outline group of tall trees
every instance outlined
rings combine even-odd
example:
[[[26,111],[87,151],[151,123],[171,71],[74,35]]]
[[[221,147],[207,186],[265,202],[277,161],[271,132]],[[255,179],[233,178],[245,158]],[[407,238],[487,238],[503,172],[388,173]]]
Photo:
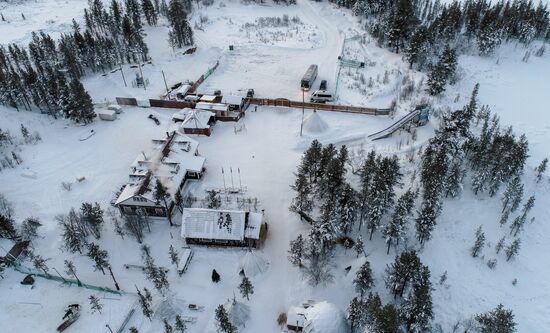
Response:
[[[366,292],[373,284],[372,275],[368,261],[358,270],[356,278],[354,282],[359,295],[351,300],[348,310],[348,316],[353,332],[378,332],[382,333],[407,332],[425,332],[430,326],[430,322],[433,316],[432,306],[430,274],[428,267],[422,264],[415,251],[405,251],[396,257],[394,262],[386,268],[385,285],[394,296],[394,302],[383,305],[378,294],[371,292],[366,297]]]
[[[445,84],[449,79],[445,62],[452,61],[449,57],[449,49],[456,59],[456,50],[476,49],[481,56],[491,54],[500,43],[511,41],[518,41],[526,45],[537,39],[546,41],[550,41],[550,15],[546,4],[525,0],[503,0],[496,2],[481,0],[456,1],[449,3],[431,0],[401,0],[395,1],[373,0],[329,0],[352,10],[354,14],[366,18],[366,28],[371,35],[376,38],[379,44],[386,46],[394,52],[403,54],[411,66],[421,70],[428,68],[430,73],[428,92],[432,95],[439,95],[445,88]]]
[[[397,53],[404,52],[412,65],[423,66],[426,59],[436,50],[449,43],[455,46],[463,46],[476,45],[480,54],[489,54],[503,41],[516,40],[527,45],[535,39],[550,40],[550,19],[546,4],[523,0],[518,0],[493,2],[486,0],[471,0],[460,2],[456,1],[447,4],[431,0],[401,0],[388,2],[383,0],[330,0],[353,10],[354,14],[366,18],[368,31],[382,44],[387,46]]]
[[[91,98],[78,79],[88,73],[106,72],[124,63],[142,62],[149,60],[149,50],[144,40],[143,19],[150,25],[156,25],[160,14],[165,15],[171,23],[170,42],[178,41],[172,46],[179,47],[193,44],[193,33],[186,18],[191,9],[191,0],[171,0],[169,7],[164,0],[124,0],[124,4],[114,0],[106,8],[101,0],[91,0],[89,7],[84,12],[84,26],[82,27],[73,19],[71,32],[65,33],[56,41],[45,32],[33,33],[27,48],[14,44],[0,47],[0,103],[13,107],[26,109],[37,108],[43,112],[56,116],[64,116],[77,122],[88,123],[95,117]]]

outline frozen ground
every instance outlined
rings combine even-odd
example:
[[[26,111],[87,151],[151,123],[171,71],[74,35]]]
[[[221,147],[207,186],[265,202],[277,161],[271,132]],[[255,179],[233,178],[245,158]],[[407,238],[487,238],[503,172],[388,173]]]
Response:
[[[308,228],[287,210],[292,196],[289,189],[300,155],[314,137],[325,143],[346,144],[357,151],[362,147],[400,156],[407,176],[411,176],[416,166],[404,161],[432,135],[436,120],[419,130],[416,142],[406,133],[374,143],[367,140],[366,136],[391,124],[390,118],[321,112],[299,137],[301,110],[260,108],[257,113],[249,112],[243,120],[246,129],[235,135],[233,124],[217,123],[212,137],[199,137],[199,150],[207,159],[207,174],[203,180],[189,188],[196,196],[204,195],[204,189],[223,186],[221,168],[240,168],[248,196],[258,198],[270,224],[269,237],[262,253],[270,262],[268,272],[253,278],[255,293],[251,298],[252,317],[243,332],[279,332],[276,322],[277,314],[306,299],[328,300],[344,311],[353,294],[352,281],[360,262],[353,253],[337,252],[334,261],[335,282],[326,287],[310,288],[285,257],[289,240]],[[327,79],[332,90],[343,39],[357,35],[361,30],[349,11],[335,11],[330,4],[300,0],[297,6],[280,7],[247,5],[232,0],[201,10],[192,19],[193,25],[201,14],[209,17],[202,30],[196,31],[198,50],[194,55],[183,55],[168,48],[166,25],[146,30],[154,64],[142,67],[151,84],[147,90],[132,88],[129,84],[137,69],[123,66],[129,87],[124,87],[120,72],[86,77],[85,84],[95,101],[113,100],[117,96],[156,97],[164,93],[163,70],[169,85],[186,79],[194,80],[219,59],[221,67],[198,89],[204,93],[219,89],[226,93],[241,93],[248,88],[255,88],[258,96],[300,99],[299,81],[310,62],[321,66],[318,80]],[[44,222],[37,248],[50,266],[62,271],[62,261],[67,258],[74,260],[82,280],[92,284],[112,286],[110,278],[94,271],[90,259],[66,253],[59,254],[60,240],[54,217],[86,201],[97,201],[105,208],[127,176],[129,165],[140,152],[148,147],[152,137],[162,135],[168,127],[172,110],[127,108],[116,122],[97,121],[86,128],[32,113],[17,112],[0,108],[1,127],[17,134],[21,123],[41,134],[44,141],[36,145],[20,147],[24,163],[18,168],[0,172],[1,192],[14,203],[18,221],[33,214]],[[521,332],[547,332],[550,325],[547,315],[550,311],[548,270],[542,258],[550,249],[547,240],[550,228],[544,219],[550,213],[545,202],[549,196],[549,179],[535,185],[531,169],[525,173],[526,194],[536,194],[537,202],[532,214],[537,219],[522,233],[522,248],[518,257],[510,262],[493,251],[497,240],[509,230],[498,228],[499,198],[473,199],[468,188],[460,199],[447,201],[433,239],[422,252],[422,260],[430,266],[432,274],[435,319],[447,333],[457,319],[464,319],[502,303],[513,310]],[[531,144],[530,168],[550,153],[545,145],[550,139],[547,99],[550,55],[521,62],[526,50],[512,46],[502,47],[494,57],[460,57],[461,80],[439,103],[450,104],[460,94],[456,107],[465,104],[475,82],[480,82],[480,100],[493,108],[504,124],[526,133]],[[83,332],[103,332],[105,323],[116,329],[135,301],[134,285],[152,287],[139,271],[125,270],[121,265],[141,262],[138,244],[132,239],[119,239],[108,224],[99,243],[109,251],[114,272],[127,295],[102,300],[105,306],[103,314],[90,314],[87,298],[91,292],[39,279],[35,288],[30,290],[17,284],[24,276],[10,270],[0,284],[0,294],[11,296],[0,299],[0,320],[8,332],[36,330],[51,331],[57,326],[63,308],[67,303],[78,302],[84,305],[83,315],[73,330]],[[204,332],[209,325],[215,307],[235,295],[238,282],[237,265],[244,252],[237,250],[198,249],[189,271],[181,278],[176,276],[167,255],[169,244],[182,247],[178,230],[161,223],[154,226],[145,239],[158,263],[170,268],[169,279],[176,298],[185,303],[196,303],[206,306],[205,312],[196,313],[197,323],[189,327],[190,332]],[[386,107],[395,97],[403,78],[408,75],[418,83],[423,75],[409,70],[399,57],[377,47],[368,37],[352,43],[345,49],[345,56],[367,62],[364,70],[344,70],[338,91],[340,103]],[[24,9],[37,12],[27,26],[20,25],[13,34],[3,34],[1,42],[26,40],[31,29],[63,30],[85,5],[84,1],[74,1],[52,26],[46,20],[63,1],[38,1],[9,8],[15,14]],[[242,27],[263,17],[281,17],[286,14],[291,18],[297,15],[304,25],[297,34],[284,36],[270,44],[260,36],[280,36],[277,29],[254,29],[248,32]],[[394,257],[385,255],[385,245],[378,235],[365,246],[376,277],[376,290],[390,301],[382,281],[384,268]],[[481,259],[473,259],[468,254],[476,227],[483,224],[489,243]],[[141,327],[140,332],[157,332],[160,322],[149,323],[139,312],[129,324]],[[222,283],[215,285],[209,282],[212,267],[222,274]],[[159,127],[146,118],[149,113],[156,113],[162,123]],[[61,181],[74,181],[72,192],[61,190]],[[495,257],[498,261],[497,267],[490,271],[485,262]],[[86,141],[78,141],[92,129],[98,133]],[[447,284],[438,285],[439,276],[447,271]],[[408,100],[398,110],[397,117],[408,111]],[[85,175],[86,181],[78,184],[74,179]],[[350,265],[354,266],[347,276],[343,268]],[[230,43],[236,46],[234,51],[227,50]],[[374,79],[373,87],[368,87],[369,78]],[[156,305],[162,299],[155,294]],[[406,245],[414,246],[412,238]]]

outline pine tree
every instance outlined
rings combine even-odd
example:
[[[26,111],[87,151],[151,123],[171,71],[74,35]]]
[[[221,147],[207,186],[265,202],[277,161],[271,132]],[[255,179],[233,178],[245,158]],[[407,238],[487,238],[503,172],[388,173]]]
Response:
[[[514,321],[514,316],[512,311],[504,309],[503,305],[499,304],[494,310],[481,314],[477,314],[475,318],[478,324],[478,328],[481,333],[512,333],[516,332],[516,324]]]
[[[402,304],[400,310],[400,314],[405,324],[406,332],[426,332],[429,328],[429,324],[433,316],[431,293],[430,271],[427,266],[423,266],[418,279],[413,285],[413,291],[408,296]]]
[[[353,282],[355,286],[356,291],[360,293],[361,299],[369,289],[373,287],[374,283],[373,274],[370,265],[369,261],[365,261],[365,262],[359,269],[356,274],[356,277]]]
[[[38,236],[37,229],[42,225],[39,219],[35,217],[29,217],[22,222],[20,229],[20,233],[21,237],[25,240],[31,240],[37,237]]]
[[[535,201],[535,197],[531,196],[524,205],[522,209],[521,215],[517,216],[512,223],[510,227],[510,234],[514,236],[515,237],[522,230],[525,223],[527,219],[527,215],[529,211],[533,208]]]
[[[361,330],[365,324],[365,319],[366,313],[365,302],[361,299],[355,296],[351,301],[347,311],[347,318],[351,325],[351,330],[353,333],[357,332]]]
[[[208,193],[207,197],[207,207],[210,209],[217,209],[221,207],[221,199],[218,193],[214,190],[210,190],[206,192]]]
[[[390,247],[393,245],[399,245],[400,240],[402,240],[405,233],[405,226],[414,206],[414,201],[417,196],[417,192],[413,192],[412,189],[408,189],[397,201],[392,218],[383,228],[382,233],[385,238],[387,245],[387,254],[389,254]]]
[[[169,249],[169,253],[171,261],[172,264],[176,266],[177,269],[179,269],[179,256],[178,252],[174,249],[173,245],[170,245]]]
[[[139,332],[136,327],[133,326],[129,328],[129,332],[132,333],[139,333]]]
[[[102,305],[97,297],[93,295],[92,294],[89,298],[90,304],[92,311],[92,313],[99,312],[101,315],[101,310],[103,307],[103,305]]]
[[[173,48],[180,48],[184,46],[189,46],[193,44],[193,32],[187,20],[187,14],[183,5],[181,1],[177,0],[170,0],[168,12],[168,19],[170,23],[171,28],[169,32],[169,41]]]
[[[46,262],[50,259],[45,259],[40,256],[41,255],[35,255],[33,259],[33,265],[37,270],[41,270],[46,276],[49,276],[49,268]]]
[[[503,204],[502,212],[509,209],[511,213],[513,212],[518,208],[522,198],[523,194],[523,185],[519,177],[515,177],[509,182],[501,200]]]
[[[163,319],[164,329],[164,333],[173,333],[173,328],[168,322],[166,318]]]
[[[151,0],[142,0],[142,10],[148,24],[152,26],[156,26],[158,18],[158,15],[156,10]]]
[[[78,277],[76,273],[76,267],[75,267],[73,262],[69,260],[64,260],[65,273],[71,277],[74,277],[77,281],[78,285],[81,286],[82,284]]]
[[[183,200],[184,202],[183,196],[182,196],[180,191],[176,191],[176,192],[174,196],[174,201],[175,207],[177,207],[181,214],[182,213],[183,213],[184,204]]]
[[[219,331],[223,333],[235,333],[237,332],[237,328],[230,322],[229,316],[226,310],[223,305],[219,305],[216,309],[215,311],[215,315],[216,327],[217,325]]]
[[[390,265],[386,268],[386,276],[385,283],[387,288],[391,290],[395,299],[398,295],[402,297],[405,290],[411,282],[414,282],[418,275],[422,266],[420,261],[415,251],[407,251],[403,252],[398,256],[396,256],[394,263]]]
[[[221,278],[220,276],[215,269],[212,270],[212,274],[211,276],[212,282],[217,283],[219,282]]]
[[[15,228],[15,221],[9,216],[0,215],[0,238],[5,238],[12,239],[16,237],[17,236],[17,232]]]
[[[514,257],[516,256],[519,251],[520,247],[520,239],[515,239],[507,248],[506,246],[505,252],[507,260],[508,261],[509,261]]]
[[[449,196],[453,198],[457,196],[460,192],[462,188],[462,180],[464,176],[464,171],[462,168],[460,161],[454,161],[451,165],[450,169],[445,182],[444,189],[445,197],[449,197]]]
[[[476,238],[474,246],[471,249],[471,253],[472,257],[476,258],[479,254],[480,252],[483,248],[485,244],[485,235],[483,231],[481,226],[480,225],[476,231]]]
[[[419,20],[415,16],[415,12],[413,8],[413,3],[409,0],[398,0],[396,9],[389,21],[388,42],[390,47],[398,54],[402,46],[410,35],[411,35]]]
[[[357,258],[361,255],[365,255],[364,246],[364,244],[361,236],[359,236],[356,240],[354,246],[354,250],[355,250],[357,254]]]
[[[546,158],[542,160],[542,161],[536,169],[535,168],[536,173],[536,177],[537,183],[541,181],[543,175],[547,168],[548,160],[548,158]]]
[[[414,64],[418,64],[418,68],[422,68],[425,61],[426,56],[428,53],[428,49],[429,34],[427,28],[421,25],[413,34],[408,45],[405,50],[405,55],[411,69]]]
[[[143,315],[149,319],[151,322],[152,320],[153,313],[152,306],[152,296],[148,289],[147,288],[143,288],[143,295],[140,290],[136,287],[138,293],[139,301],[139,302],[141,306]]]
[[[180,315],[176,315],[175,320],[174,330],[180,332],[180,333],[184,333],[186,331],[187,327],[185,323]]]
[[[158,178],[156,181],[155,188],[153,196],[157,203],[158,204],[162,203],[164,208],[165,209],[167,218],[169,222],[170,226],[173,226],[172,218],[170,208],[169,199],[170,201],[170,196],[166,188]]]
[[[297,193],[291,204],[290,210],[294,212],[302,212],[307,213],[311,211],[313,207],[312,189],[306,174],[300,171],[296,176],[295,184],[290,187]]]
[[[84,88],[80,81],[77,79],[73,79],[69,85],[69,101],[68,112],[67,117],[78,123],[82,123],[87,124],[91,123],[96,116],[91,98]]]
[[[302,265],[302,261],[304,253],[304,240],[302,234],[299,234],[298,237],[290,242],[290,248],[288,252],[289,254],[288,258],[291,263],[295,266],[301,267]]]
[[[249,279],[245,276],[244,277],[243,275],[242,280],[239,286],[239,289],[243,298],[246,298],[248,301],[249,299],[249,295],[253,294],[254,292],[254,288],[252,284]]]
[[[87,256],[95,262],[94,267],[96,270],[100,270],[105,276],[105,271],[103,269],[108,268],[109,264],[108,259],[108,255],[107,251],[103,250],[100,249],[99,246],[91,242],[88,246],[88,251]]]
[[[506,238],[504,235],[498,242],[495,248],[497,254],[501,253],[500,252],[504,247],[504,245]]]
[[[82,204],[81,211],[81,215],[80,213],[82,223],[84,223],[89,231],[94,235],[96,239],[100,239],[101,229],[104,222],[103,213],[104,213],[97,202],[93,205],[86,202]]]

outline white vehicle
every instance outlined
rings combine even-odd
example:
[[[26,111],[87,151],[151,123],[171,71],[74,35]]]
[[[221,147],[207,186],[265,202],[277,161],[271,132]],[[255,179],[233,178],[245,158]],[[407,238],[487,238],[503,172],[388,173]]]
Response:
[[[334,100],[334,96],[330,92],[323,90],[317,90],[311,95],[310,100],[312,102],[318,103],[322,103],[329,102]]]

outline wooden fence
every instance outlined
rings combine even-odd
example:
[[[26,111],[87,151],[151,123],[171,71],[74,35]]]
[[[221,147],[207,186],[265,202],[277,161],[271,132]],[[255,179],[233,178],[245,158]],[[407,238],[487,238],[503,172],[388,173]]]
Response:
[[[325,104],[321,103],[316,103],[293,101],[286,99],[266,99],[252,98],[250,100],[250,104],[276,106],[296,108],[301,108],[321,110],[339,112],[357,113],[361,114],[376,115],[389,115],[391,109],[383,109],[373,108],[342,105]]]
[[[251,104],[273,106],[296,108],[302,108],[338,112],[342,112],[362,114],[373,115],[389,115],[392,109],[383,109],[353,106],[303,102],[293,101],[286,99],[268,99],[252,98],[246,100],[244,110]],[[177,109],[190,108],[195,108],[195,102],[177,101],[154,99],[148,99],[149,103],[151,107],[173,108]],[[119,105],[134,106],[138,106],[138,101],[134,98],[117,97],[116,100]],[[233,120],[224,120],[227,121],[235,121]]]

